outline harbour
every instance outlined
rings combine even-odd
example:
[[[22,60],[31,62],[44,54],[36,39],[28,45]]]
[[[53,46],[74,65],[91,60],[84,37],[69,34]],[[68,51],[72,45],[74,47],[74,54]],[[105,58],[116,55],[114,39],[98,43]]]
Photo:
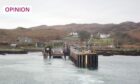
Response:
[[[140,68],[139,64],[140,56],[134,57],[136,56],[125,56],[121,55],[109,56],[104,56],[100,55],[99,58],[99,65],[97,70],[90,70],[88,69],[75,67],[74,63],[69,60],[59,59],[54,58],[50,60],[48,59],[43,59],[42,54],[41,52],[31,52],[33,53],[23,54],[6,54],[5,56],[1,55],[0,56],[0,84],[78,84],[76,83],[85,84],[117,84],[121,83],[126,84],[139,84],[140,80],[139,81]]]
[[[0,72],[0,84],[140,84],[140,16],[139,18],[140,12],[136,9],[140,9],[140,0],[110,0],[106,1],[100,0],[41,0],[25,0],[27,1],[19,0],[2,0],[0,7]]]

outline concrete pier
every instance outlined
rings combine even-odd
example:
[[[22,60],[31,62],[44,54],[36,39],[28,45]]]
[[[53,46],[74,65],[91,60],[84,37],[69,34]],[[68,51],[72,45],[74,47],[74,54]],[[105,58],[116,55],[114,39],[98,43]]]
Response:
[[[94,53],[82,53],[76,50],[72,49],[71,48],[70,58],[69,56],[70,59],[75,65],[76,66],[80,68],[97,69],[98,67],[98,55]],[[63,53],[57,52],[59,51],[55,52],[55,50],[52,54],[52,57],[55,58],[64,58],[61,56],[64,56]],[[45,60],[46,59],[47,59],[49,55],[45,52],[43,54],[45,55],[43,56]]]
[[[97,54],[89,53],[91,54],[77,54],[73,55],[70,57],[71,59],[77,67],[82,68],[95,69],[99,68],[98,67],[98,58]]]

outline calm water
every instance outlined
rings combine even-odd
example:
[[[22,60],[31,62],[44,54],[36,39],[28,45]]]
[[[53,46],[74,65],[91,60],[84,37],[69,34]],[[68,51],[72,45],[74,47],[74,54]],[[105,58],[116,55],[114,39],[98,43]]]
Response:
[[[65,61],[62,59],[53,59],[49,61],[50,60],[43,60],[42,53],[28,53],[30,54],[22,55],[0,55],[0,84],[140,84],[140,56],[138,57],[134,57],[128,56],[130,57],[122,56],[106,57],[100,56],[99,59],[99,68],[98,70],[94,70],[80,69],[75,67],[72,62],[68,60],[66,61]]]

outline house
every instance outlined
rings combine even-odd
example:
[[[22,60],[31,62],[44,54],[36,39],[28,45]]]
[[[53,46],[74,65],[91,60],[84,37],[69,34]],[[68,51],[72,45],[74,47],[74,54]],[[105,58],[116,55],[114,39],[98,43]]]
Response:
[[[27,37],[18,37],[17,41],[20,43],[32,43],[33,42],[31,38]]]
[[[72,32],[70,33],[69,34],[69,35],[74,37],[78,37],[78,33],[76,32]]]
[[[9,47],[16,48],[17,46],[17,44],[13,43],[9,45],[11,46]]]
[[[110,34],[100,34],[100,38],[103,38],[101,39],[105,38],[109,38],[110,36]]]

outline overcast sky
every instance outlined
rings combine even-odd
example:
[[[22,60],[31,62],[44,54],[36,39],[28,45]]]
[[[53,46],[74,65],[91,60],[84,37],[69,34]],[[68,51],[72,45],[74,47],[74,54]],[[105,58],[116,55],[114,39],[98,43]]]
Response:
[[[28,27],[40,25],[57,25],[73,23],[103,23],[101,24],[110,23],[119,23],[125,21],[130,21],[139,22],[140,20],[140,0],[0,0],[0,28],[14,28],[20,26],[24,27]],[[30,6],[31,8],[31,12],[29,13],[4,13],[4,6],[14,5],[17,6],[17,5]]]

